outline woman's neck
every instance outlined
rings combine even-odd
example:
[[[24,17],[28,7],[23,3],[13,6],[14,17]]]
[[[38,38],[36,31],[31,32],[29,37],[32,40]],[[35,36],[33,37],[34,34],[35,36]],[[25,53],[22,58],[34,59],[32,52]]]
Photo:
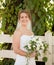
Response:
[[[22,29],[23,30],[27,29],[27,26],[23,26],[21,27]]]

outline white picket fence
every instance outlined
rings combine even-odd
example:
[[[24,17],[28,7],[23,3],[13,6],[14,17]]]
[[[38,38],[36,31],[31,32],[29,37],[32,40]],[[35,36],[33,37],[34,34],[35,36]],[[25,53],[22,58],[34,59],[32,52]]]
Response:
[[[54,65],[54,36],[51,35],[53,34],[49,31],[48,30],[45,34],[45,36],[37,36],[40,37],[42,40],[46,41],[49,45],[49,50],[51,54],[48,54],[47,56],[48,58],[48,62],[47,60],[46,65]],[[11,58],[15,59],[16,55],[13,50],[0,50],[0,59],[1,57],[6,58]],[[0,42],[12,43],[12,36],[6,34],[2,34],[1,36],[0,34]]]

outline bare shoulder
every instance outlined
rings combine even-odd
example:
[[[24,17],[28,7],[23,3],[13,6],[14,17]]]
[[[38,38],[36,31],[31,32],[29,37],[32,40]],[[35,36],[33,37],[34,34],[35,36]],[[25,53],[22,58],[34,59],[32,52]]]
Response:
[[[20,37],[22,33],[21,34],[21,30],[16,30],[13,35],[15,37]]]
[[[29,31],[31,35],[34,35],[33,31]]]
[[[32,35],[34,35],[34,32],[32,32]]]
[[[35,33],[31,32],[32,35],[35,35],[33,34]]]

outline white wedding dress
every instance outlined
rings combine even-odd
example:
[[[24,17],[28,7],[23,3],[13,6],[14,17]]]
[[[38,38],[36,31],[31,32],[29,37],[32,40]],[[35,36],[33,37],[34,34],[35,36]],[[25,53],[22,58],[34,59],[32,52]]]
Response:
[[[28,44],[29,40],[32,40],[30,39],[34,36],[33,35],[29,36],[30,35],[22,35],[20,39],[20,49],[21,49],[25,51],[26,51],[24,47],[24,46]],[[27,58],[18,54],[16,56],[15,64],[13,65],[26,65],[27,61]],[[30,57],[29,64],[27,65],[36,65],[35,62],[35,58],[33,56],[31,59]]]

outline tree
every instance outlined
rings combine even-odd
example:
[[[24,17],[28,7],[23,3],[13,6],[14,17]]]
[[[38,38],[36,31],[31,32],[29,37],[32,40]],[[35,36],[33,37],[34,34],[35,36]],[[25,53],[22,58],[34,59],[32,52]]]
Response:
[[[5,0],[5,3],[2,3],[2,4],[4,8],[5,9],[0,9],[0,11],[2,19],[2,27],[1,30],[5,33],[3,34],[7,34],[12,35],[16,27],[18,18],[18,12],[21,8],[22,10],[23,5],[21,4],[23,4],[23,0]],[[1,62],[0,60],[0,65],[14,65],[14,60],[12,59],[4,58]],[[7,50],[11,49],[11,44],[8,44],[6,43],[1,45],[0,44],[2,50],[3,49],[9,49]],[[2,1],[3,0],[1,0],[1,1]]]
[[[0,9],[0,16],[2,16],[2,26],[1,30],[6,34],[8,34],[12,35],[16,27],[18,19],[18,11],[22,9],[26,9],[30,11],[32,16],[32,23],[33,31],[35,34],[36,35],[44,35],[44,34],[47,30],[51,30],[52,31],[53,30],[54,22],[54,3],[51,3],[50,0],[5,0],[5,3],[2,3],[3,7],[4,7],[4,9]],[[6,60],[8,59],[4,59],[0,65],[5,65],[3,64],[8,65],[10,64],[13,65],[14,61],[12,63],[12,59],[10,59]],[[6,44],[6,43],[2,45],[2,49],[11,49],[10,45],[11,46],[12,45],[8,44]],[[1,0],[0,0],[1,2],[3,1]]]
[[[14,30],[15,30],[18,18],[18,13],[19,9],[22,9],[22,3],[20,3],[24,1],[22,0],[18,1],[20,0],[5,0],[5,3],[3,3],[4,9],[4,11],[2,17],[2,30],[3,30],[5,34],[11,34],[9,35],[13,34]]]
[[[24,0],[24,8],[28,9],[28,11],[29,9],[32,15],[32,20],[33,26],[33,30],[36,35],[44,35],[44,34],[47,30],[51,30],[52,32],[52,28],[54,20],[54,4],[49,1],[51,0],[37,0],[39,1],[35,0]]]

